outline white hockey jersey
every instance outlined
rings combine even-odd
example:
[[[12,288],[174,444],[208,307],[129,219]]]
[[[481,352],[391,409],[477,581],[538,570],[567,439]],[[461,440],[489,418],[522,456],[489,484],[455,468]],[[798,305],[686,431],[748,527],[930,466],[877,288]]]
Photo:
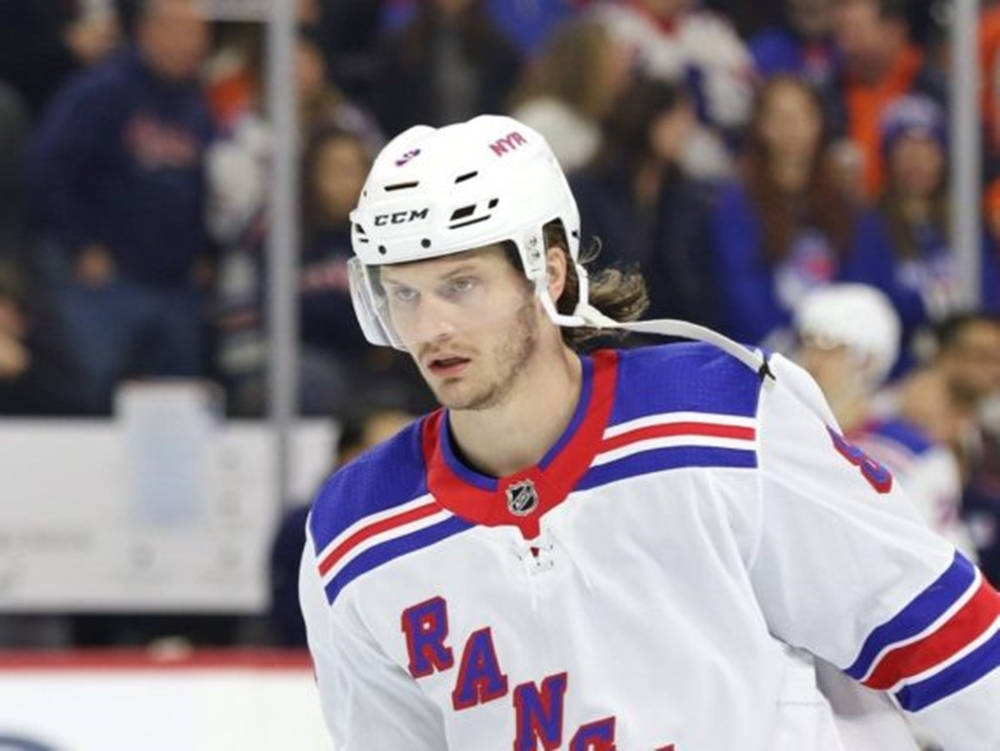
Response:
[[[946,446],[933,442],[919,427],[898,417],[870,422],[848,436],[849,442],[889,469],[931,528],[953,544],[971,559],[975,561],[975,547],[960,515],[962,488],[961,474],[957,459]]]
[[[566,749],[570,751],[849,751],[803,652],[819,656],[862,683],[883,692],[950,750],[1000,750],[1000,597],[960,553],[925,527],[885,470],[846,442],[817,416],[828,412],[815,385],[800,369],[776,355],[770,363],[776,379],[764,378],[711,345],[674,344],[632,351],[602,351],[584,359],[584,383],[577,411],[564,434],[536,467],[498,480],[475,473],[457,459],[449,436],[447,411],[436,412],[336,473],[321,490],[311,514],[299,588],[323,706],[337,751]]]

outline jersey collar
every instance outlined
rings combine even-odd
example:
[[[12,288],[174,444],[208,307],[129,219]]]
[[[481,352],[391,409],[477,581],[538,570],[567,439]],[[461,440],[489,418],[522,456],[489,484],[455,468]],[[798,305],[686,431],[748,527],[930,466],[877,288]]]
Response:
[[[501,478],[488,477],[465,466],[455,455],[448,425],[448,411],[441,409],[427,416],[422,425],[422,442],[427,471],[428,488],[439,504],[465,520],[487,526],[514,525],[528,541],[539,536],[539,518],[564,500],[589,467],[599,448],[613,406],[618,355],[612,350],[601,350],[588,357],[582,357],[582,387],[576,410],[563,434],[537,465]],[[527,481],[533,485],[539,502],[531,512],[520,517],[508,509],[508,488]]]

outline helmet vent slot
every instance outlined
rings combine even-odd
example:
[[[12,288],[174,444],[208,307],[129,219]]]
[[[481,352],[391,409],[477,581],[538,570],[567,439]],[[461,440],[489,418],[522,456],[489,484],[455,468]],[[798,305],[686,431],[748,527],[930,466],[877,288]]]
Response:
[[[457,184],[463,182],[472,178],[478,175],[478,171],[473,171],[468,173],[463,174],[455,178],[454,183]]]
[[[419,185],[419,181],[411,181],[413,182],[398,183],[390,185],[386,185],[383,189],[388,192],[407,189],[416,187]]]
[[[495,208],[498,204],[499,202],[499,198],[494,198],[489,201],[488,208],[491,209]]]
[[[479,217],[463,222],[456,224],[449,225],[449,229],[456,229],[464,227],[484,221],[490,219],[492,215],[488,214],[483,216]]]
[[[455,210],[451,216],[450,221],[453,222],[470,216],[474,213],[476,206],[473,204]]]

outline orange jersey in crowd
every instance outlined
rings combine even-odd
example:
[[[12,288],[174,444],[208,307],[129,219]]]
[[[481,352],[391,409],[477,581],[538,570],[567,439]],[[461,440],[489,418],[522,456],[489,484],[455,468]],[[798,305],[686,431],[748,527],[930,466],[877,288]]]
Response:
[[[848,79],[845,88],[845,97],[847,102],[849,135],[862,151],[864,158],[864,182],[866,193],[869,197],[877,196],[882,187],[884,170],[880,141],[880,120],[885,107],[893,100],[910,90],[923,62],[923,53],[915,46],[908,46],[898,57],[889,71],[878,83],[870,84]]]

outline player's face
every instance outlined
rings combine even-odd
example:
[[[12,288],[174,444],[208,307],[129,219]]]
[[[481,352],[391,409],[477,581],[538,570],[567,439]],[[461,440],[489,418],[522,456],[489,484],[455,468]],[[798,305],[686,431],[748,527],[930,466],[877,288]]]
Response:
[[[529,284],[521,272],[513,267],[500,246],[491,247],[426,261],[383,267],[379,281],[385,292],[388,312],[393,327],[404,343],[439,402],[450,409],[487,409],[503,403],[512,393],[519,376],[537,351],[540,310]]]

